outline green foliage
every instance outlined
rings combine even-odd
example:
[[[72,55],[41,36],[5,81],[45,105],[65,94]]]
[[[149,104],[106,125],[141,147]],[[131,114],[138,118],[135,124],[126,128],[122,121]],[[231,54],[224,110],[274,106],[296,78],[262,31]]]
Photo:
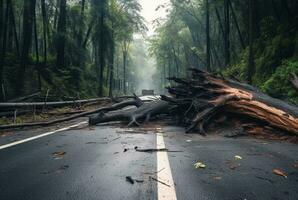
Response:
[[[264,91],[273,96],[280,98],[286,98],[290,101],[294,103],[298,104],[298,93],[293,86],[290,81],[291,73],[295,73],[298,74],[298,60],[296,59],[292,59],[288,60],[284,60],[282,63],[276,70],[269,79],[265,82],[261,88]]]
[[[230,78],[236,78],[237,80],[244,81],[246,80],[247,73],[247,69],[248,53],[248,48],[244,50],[238,63],[234,64],[223,70],[222,71],[223,75]]]

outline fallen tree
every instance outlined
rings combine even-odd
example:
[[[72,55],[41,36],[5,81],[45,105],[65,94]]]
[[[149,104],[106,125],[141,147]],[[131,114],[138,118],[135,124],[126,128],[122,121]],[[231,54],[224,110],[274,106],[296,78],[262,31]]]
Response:
[[[120,110],[108,113],[106,113],[102,112],[95,116],[90,117],[89,120],[89,124],[94,125],[99,123],[103,123],[113,121],[125,121],[129,122],[128,126],[135,124],[135,125],[139,125],[141,124],[137,121],[140,120],[145,120],[146,122],[150,120],[150,118],[155,116],[161,114],[167,113],[169,111],[170,107],[169,103],[167,101],[159,100],[155,100],[157,101],[153,101],[146,103],[143,102],[139,107],[135,108],[131,108],[124,110]]]
[[[137,108],[133,108],[125,110],[121,110],[105,113],[101,113],[95,116],[89,118],[89,123],[93,125],[99,123],[114,121],[124,121],[129,122],[129,125],[135,124],[140,126],[139,120],[143,120],[147,121],[153,116],[165,113],[178,116],[180,123],[187,127],[186,132],[198,132],[205,135],[205,129],[213,117],[219,115],[236,114],[244,118],[255,119],[271,127],[292,133],[298,134],[298,108],[295,106],[269,96],[261,92],[250,85],[216,76],[196,69],[191,69],[191,78],[186,79],[180,78],[169,78],[177,84],[167,88],[171,96],[162,96],[162,100],[153,101],[149,103],[144,104]]]
[[[111,100],[110,98],[102,97],[104,98],[99,98],[80,100],[67,101],[49,102],[7,102],[5,103],[1,102],[0,104],[0,108],[3,109],[14,109],[27,107],[31,107],[40,108],[46,106],[51,107],[55,107],[71,105],[75,105],[87,103],[98,102],[102,101]]]
[[[198,127],[199,133],[205,133],[204,127],[206,126],[212,117],[218,114],[231,113],[235,113],[241,116],[253,118],[261,121],[275,128],[289,132],[298,134],[298,108],[295,106],[269,96],[261,92],[252,86],[235,81],[226,79],[196,69],[191,69],[192,73],[190,79],[174,78],[169,79],[177,83],[177,85],[167,88],[172,97],[162,96],[162,99],[166,100],[178,106],[178,112],[186,111],[181,119],[187,126],[187,132],[195,131]]]
[[[50,121],[40,122],[26,123],[18,124],[2,125],[0,126],[0,130],[6,129],[19,128],[31,127],[38,126],[47,126],[59,123],[68,121],[82,117],[83,117],[97,113],[104,112],[106,112],[121,109],[128,106],[134,106],[138,107],[142,105],[143,103],[139,98],[135,96],[135,99],[131,100],[129,100],[114,104],[110,106],[107,106],[103,107],[93,110],[84,112],[66,117]]]

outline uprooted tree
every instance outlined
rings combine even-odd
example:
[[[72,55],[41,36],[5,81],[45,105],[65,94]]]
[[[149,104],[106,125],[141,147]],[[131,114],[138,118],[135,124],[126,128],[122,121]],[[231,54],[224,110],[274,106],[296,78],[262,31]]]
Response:
[[[298,134],[298,108],[286,102],[273,98],[259,91],[255,88],[249,85],[235,81],[226,79],[197,69],[191,69],[191,77],[187,79],[179,78],[169,78],[177,84],[167,88],[171,96],[162,96],[161,100],[138,104],[137,108],[130,108],[123,110],[118,110],[106,113],[101,113],[88,119],[90,124],[94,124],[111,121],[127,121],[130,125],[134,124],[139,125],[138,119],[147,121],[152,117],[163,114],[175,115],[179,117],[181,122],[187,127],[186,132],[193,132],[198,131],[204,135],[205,129],[212,118],[220,114],[227,114],[233,113],[244,117],[252,118],[264,123],[273,128],[296,134]]]

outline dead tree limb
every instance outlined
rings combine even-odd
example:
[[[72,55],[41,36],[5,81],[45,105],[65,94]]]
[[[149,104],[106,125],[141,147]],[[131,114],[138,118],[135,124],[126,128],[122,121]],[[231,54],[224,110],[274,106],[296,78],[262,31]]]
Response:
[[[87,103],[104,101],[111,100],[110,98],[95,98],[93,99],[80,100],[68,101],[50,102],[46,102],[47,107],[48,106],[51,107],[68,106],[66,105],[80,104]],[[9,102],[5,103],[0,103],[0,108],[18,108],[31,107],[35,106],[37,108],[43,107],[45,104],[44,102],[24,102],[16,103]]]
[[[154,101],[147,103],[142,104],[140,107],[136,108],[132,108],[124,110],[119,110],[112,112],[104,113],[102,112],[95,116],[89,118],[89,124],[94,125],[100,123],[102,123],[114,121],[123,121],[128,122],[128,126],[130,126],[134,124],[136,125],[140,125],[139,121],[137,120],[142,120],[149,121],[151,117],[153,117],[159,114],[163,114],[168,112],[169,108],[169,103],[166,101],[160,100],[156,100],[158,101]]]
[[[205,133],[204,127],[214,115],[221,113],[235,113],[263,121],[273,127],[292,133],[298,134],[298,108],[295,106],[269,96],[246,84],[226,79],[195,69],[191,69],[192,73],[192,78],[190,79],[170,78],[178,84],[175,86],[168,88],[169,93],[174,97],[170,98],[162,97],[164,99],[174,104],[178,105],[178,112],[186,111],[184,115],[180,115],[185,124],[188,125],[187,131],[190,132],[198,128],[201,133]],[[192,100],[188,101],[190,97]],[[188,99],[187,101],[183,99]]]
[[[0,126],[0,130],[6,129],[19,128],[31,127],[38,126],[47,126],[63,122],[68,121],[82,117],[83,117],[97,113],[102,112],[106,112],[121,109],[128,106],[133,106],[140,107],[143,103],[140,99],[136,98],[135,100],[130,100],[117,103],[111,106],[108,106],[97,109],[90,111],[88,111],[81,113],[58,119],[51,121],[42,122],[26,123],[22,124],[2,125]]]

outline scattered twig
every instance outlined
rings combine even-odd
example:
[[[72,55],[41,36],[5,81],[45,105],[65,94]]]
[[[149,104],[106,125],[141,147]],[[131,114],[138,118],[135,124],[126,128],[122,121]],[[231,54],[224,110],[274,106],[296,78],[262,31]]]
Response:
[[[172,187],[170,185],[159,180],[151,176],[149,176],[149,178],[164,185],[170,187]]]
[[[155,148],[141,149],[136,146],[133,148],[138,152],[145,152],[147,153],[160,152],[158,151],[163,152],[184,152],[182,151],[171,151],[166,148]]]
[[[131,176],[126,176],[126,181],[132,184],[134,184],[134,178],[133,180]]]
[[[112,138],[111,142],[117,140],[121,138],[121,136],[118,137],[113,139]]]
[[[148,175],[156,174],[164,170],[166,168],[163,168],[158,171],[152,172],[146,172],[142,174],[150,174]]]

